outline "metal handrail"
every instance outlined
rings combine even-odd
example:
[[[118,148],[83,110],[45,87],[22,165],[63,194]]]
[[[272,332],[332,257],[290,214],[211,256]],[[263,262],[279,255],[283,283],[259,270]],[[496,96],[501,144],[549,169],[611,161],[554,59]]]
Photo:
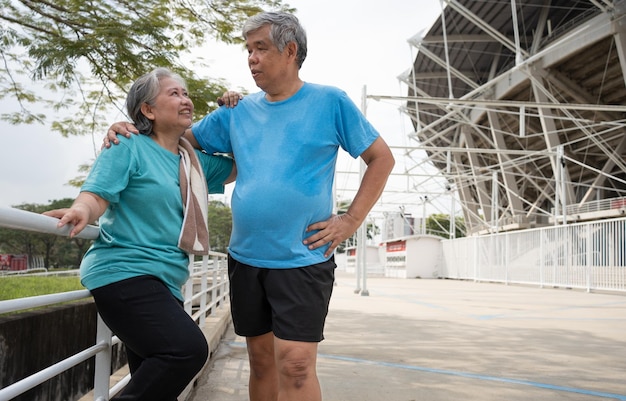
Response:
[[[0,207],[0,227],[2,227],[41,233],[54,234],[64,236],[68,236],[73,226],[70,224],[58,229],[57,225],[59,220],[55,218],[36,213],[14,208]],[[90,224],[76,236],[76,238],[96,240],[99,234],[99,228]]]
[[[8,401],[94,356],[95,364],[93,400],[98,401],[106,401],[123,389],[130,378],[129,374],[111,388],[109,384],[111,360],[111,347],[120,342],[98,315],[97,322],[97,330],[95,344],[53,365],[0,389],[0,401]],[[228,296],[226,257],[224,253],[210,252],[202,258],[202,262],[196,263],[192,258],[189,265],[190,277],[184,288],[185,309],[198,324],[202,327],[208,314],[225,303]],[[19,209],[0,207],[0,227],[67,236],[72,226],[57,227],[58,219]],[[89,290],[79,290],[68,292],[0,301],[0,314],[84,299],[91,297]],[[99,227],[89,226],[75,237],[86,239],[95,239],[99,234]],[[195,302],[197,310],[193,313]],[[210,276],[211,285],[207,285]],[[194,287],[194,282],[200,284]]]
[[[58,303],[74,301],[91,297],[89,290],[75,290],[77,291],[72,291],[60,293],[29,297],[0,301],[0,314],[14,312],[26,309],[52,305]]]

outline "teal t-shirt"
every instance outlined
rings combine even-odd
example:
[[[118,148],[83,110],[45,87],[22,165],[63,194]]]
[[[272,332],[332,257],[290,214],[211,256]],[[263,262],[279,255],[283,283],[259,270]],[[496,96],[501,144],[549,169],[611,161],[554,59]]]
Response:
[[[93,193],[110,202],[109,206],[99,220],[100,234],[84,257],[81,264],[81,282],[89,290],[140,275],[151,275],[161,279],[178,299],[182,299],[181,287],[188,278],[188,255],[177,246],[183,219],[183,208],[179,182],[179,170],[180,156],[167,151],[147,135],[136,135],[129,139],[120,136],[120,144],[103,150],[96,160],[81,190]],[[224,193],[223,183],[232,170],[233,161],[228,158],[208,155],[199,151],[198,155],[204,171],[210,193]]]
[[[249,265],[267,268],[292,268],[311,265],[325,261],[324,253],[328,246],[310,250],[301,241],[314,233],[305,231],[310,224],[328,219],[332,215],[333,201],[333,182],[338,151],[340,147],[356,158],[378,138],[378,133],[344,92],[334,87],[305,83],[297,93],[284,101],[268,102],[262,92],[247,96],[234,108],[220,108],[204,118],[192,127],[193,134],[203,149],[210,153],[217,152],[233,153],[237,164],[237,178],[232,199],[233,228],[228,250],[236,260]]]

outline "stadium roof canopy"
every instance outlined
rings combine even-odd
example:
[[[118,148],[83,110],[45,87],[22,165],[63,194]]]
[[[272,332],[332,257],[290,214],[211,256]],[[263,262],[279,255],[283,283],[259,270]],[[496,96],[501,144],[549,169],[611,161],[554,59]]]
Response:
[[[583,0],[444,0],[446,9],[429,30],[410,39],[417,52],[414,65],[399,78],[409,87],[404,111],[411,117],[416,132],[411,135],[416,141],[415,151],[425,150],[431,163],[445,176],[450,191],[457,191],[468,231],[474,234],[614,216],[626,212],[626,1]]]

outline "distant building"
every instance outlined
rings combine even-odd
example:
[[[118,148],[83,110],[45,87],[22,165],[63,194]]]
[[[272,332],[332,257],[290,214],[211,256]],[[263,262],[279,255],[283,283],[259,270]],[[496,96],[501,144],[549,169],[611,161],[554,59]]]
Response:
[[[385,277],[403,278],[438,278],[443,262],[442,246],[441,244],[442,238],[434,235],[414,235],[409,237],[398,238],[385,242],[381,248],[385,250],[384,265],[384,273]]]
[[[385,241],[396,238],[409,236],[415,234],[415,222],[416,220],[410,213],[396,212],[385,213],[385,227],[382,233],[382,239]]]
[[[381,262],[381,252],[384,258],[384,249],[376,245],[366,245],[365,250],[365,261],[367,273],[368,275],[379,276],[384,276],[384,266]],[[346,247],[345,271],[348,273],[355,273],[357,268],[357,246]]]
[[[0,255],[0,270],[7,271],[19,271],[28,269],[28,259],[29,261],[28,255],[1,254]]]

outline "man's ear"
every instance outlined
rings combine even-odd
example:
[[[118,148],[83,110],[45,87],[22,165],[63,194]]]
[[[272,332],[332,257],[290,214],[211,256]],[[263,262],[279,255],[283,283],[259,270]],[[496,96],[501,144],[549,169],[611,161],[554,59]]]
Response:
[[[154,120],[154,113],[152,112],[152,108],[149,104],[145,103],[144,102],[141,106],[141,111],[144,116],[150,120]]]
[[[297,57],[297,55],[298,45],[293,40],[286,45],[285,52],[286,50],[289,57],[289,58],[295,61]]]

